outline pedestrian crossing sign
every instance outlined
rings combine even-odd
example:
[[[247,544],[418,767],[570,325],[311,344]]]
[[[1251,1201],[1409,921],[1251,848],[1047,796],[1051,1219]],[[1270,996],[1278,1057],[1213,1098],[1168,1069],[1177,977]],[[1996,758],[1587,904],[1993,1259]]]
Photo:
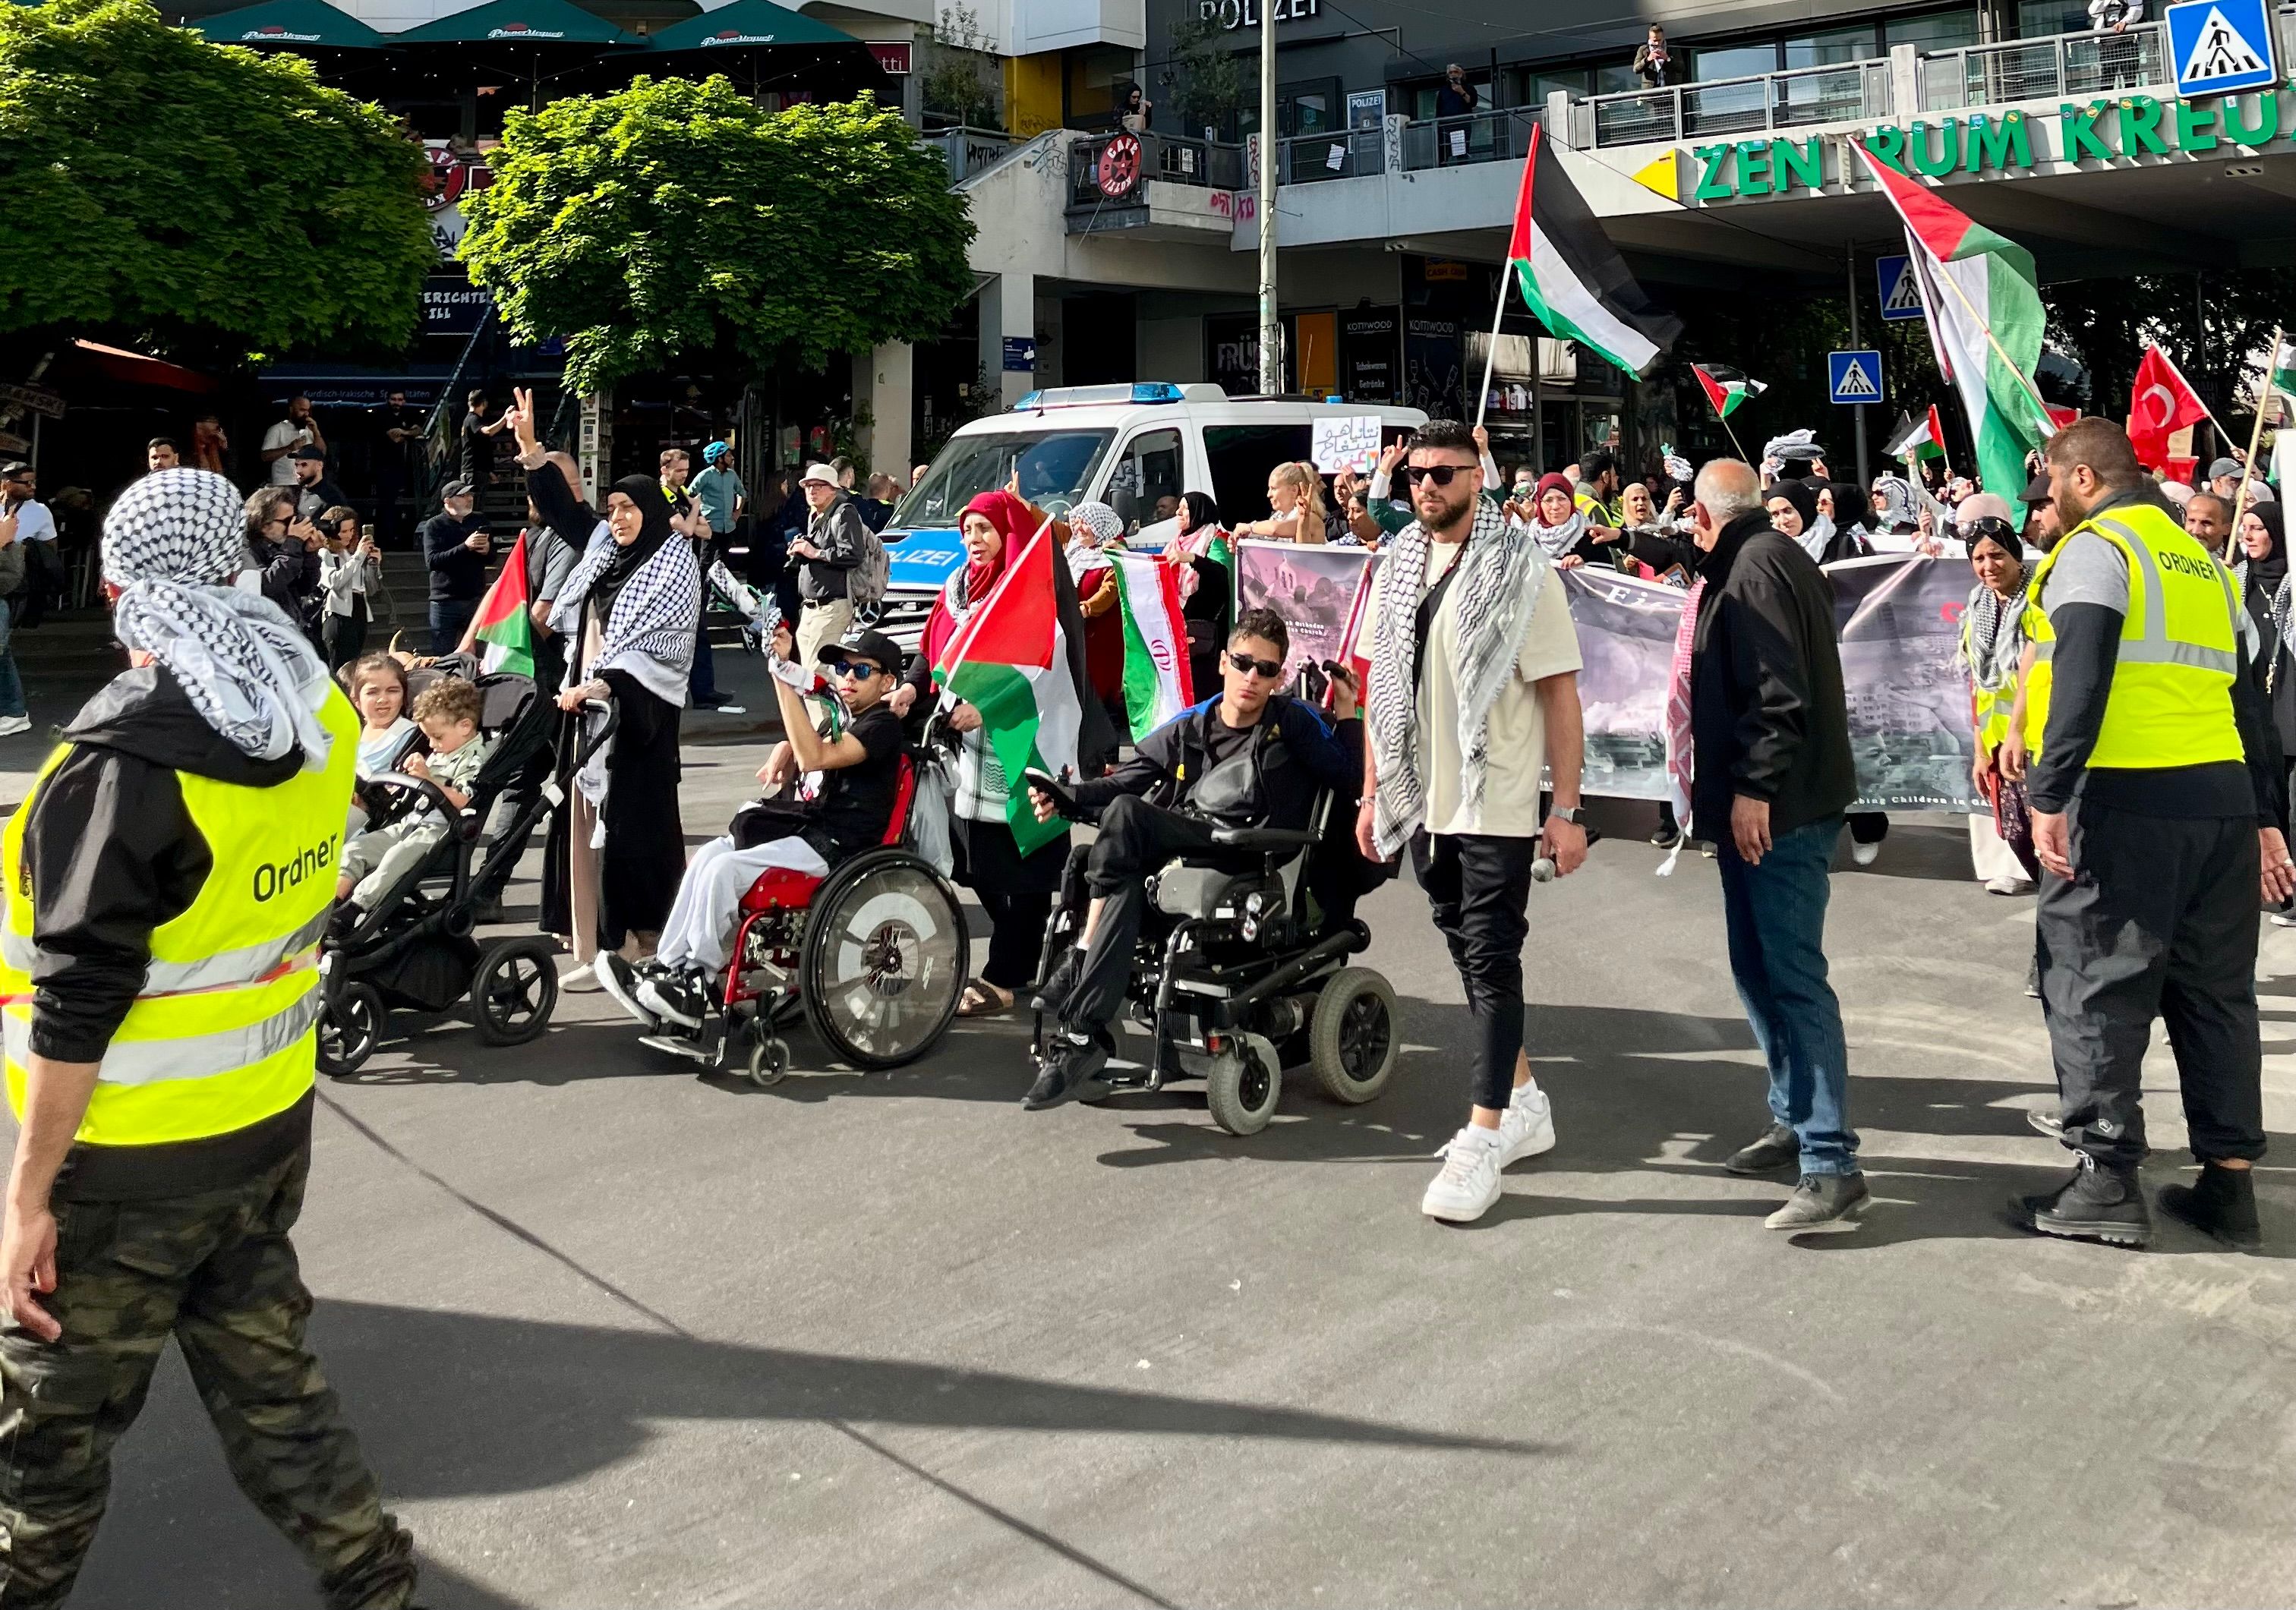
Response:
[[[1834,351],[1829,354],[1829,380],[1830,400],[1836,405],[1857,405],[1877,403],[1882,399],[1881,373],[1881,356],[1876,349]]]
[[[1875,259],[1882,318],[1888,321],[1920,318],[1923,314],[1919,277],[1913,272],[1908,256],[1883,256]]]
[[[2277,79],[2273,20],[2266,0],[2181,0],[2166,7],[2169,58],[2175,69],[2177,90],[2180,98],[2218,95],[2274,85]]]

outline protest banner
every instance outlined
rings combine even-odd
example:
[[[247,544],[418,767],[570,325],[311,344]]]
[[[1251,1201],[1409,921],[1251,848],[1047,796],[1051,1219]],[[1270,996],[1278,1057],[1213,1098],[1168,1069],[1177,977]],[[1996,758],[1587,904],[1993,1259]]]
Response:
[[[1375,555],[1362,548],[1246,540],[1236,544],[1237,609],[1270,608],[1284,619],[1292,640],[1286,672],[1341,657],[1357,595],[1375,566]]]
[[[1311,424],[1311,459],[1319,474],[1332,475],[1349,469],[1360,476],[1369,476],[1376,467],[1381,450],[1382,421],[1376,413],[1356,416],[1316,417]]]
[[[1683,590],[1623,574],[1612,568],[1588,566],[1552,572],[1549,584],[1564,586],[1583,660],[1578,682],[1584,734],[1582,790],[1588,794],[1656,800],[1669,797],[1663,722],[1673,650],[1685,595]]]

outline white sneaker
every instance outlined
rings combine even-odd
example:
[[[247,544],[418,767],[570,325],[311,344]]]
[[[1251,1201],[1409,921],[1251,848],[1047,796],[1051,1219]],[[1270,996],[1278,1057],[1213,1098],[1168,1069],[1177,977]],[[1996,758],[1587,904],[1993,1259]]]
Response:
[[[635,971],[625,959],[612,952],[601,952],[591,969],[598,987],[644,1028],[651,1032],[659,1027],[658,1017],[640,1003],[636,994],[642,984]]]
[[[1544,1091],[1534,1083],[1516,1088],[1502,1116],[1498,1130],[1501,1137],[1499,1169],[1503,1169],[1521,1159],[1550,1151],[1556,1143],[1550,1101]]]
[[[2007,896],[2020,896],[2032,893],[2034,885],[2021,877],[2003,876],[1988,880],[1984,886],[1988,894]]]
[[[1879,840],[1870,843],[1853,840],[1851,854],[1853,862],[1858,866],[1870,866],[1877,861],[1882,847]]]
[[[1444,1165],[1423,1197],[1423,1214],[1450,1222],[1471,1222],[1480,1217],[1500,1196],[1500,1146],[1481,1139],[1474,1125],[1461,1130],[1447,1149]]]
[[[599,990],[601,986],[596,977],[594,967],[586,964],[571,969],[561,975],[559,984],[562,992],[581,993]]]
[[[2271,925],[2281,928],[2296,928],[2296,911],[2275,911],[2270,915]]]
[[[18,735],[30,731],[33,723],[29,716],[26,715],[11,717],[0,718],[0,737]]]

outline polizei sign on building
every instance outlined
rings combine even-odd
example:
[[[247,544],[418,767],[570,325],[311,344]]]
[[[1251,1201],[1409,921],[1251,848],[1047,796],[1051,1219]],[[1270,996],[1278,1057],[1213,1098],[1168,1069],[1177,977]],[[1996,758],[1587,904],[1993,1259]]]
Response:
[[[2296,89],[2282,88],[2211,100],[2163,102],[2143,94],[2080,105],[2062,103],[2055,117],[2033,117],[2015,110],[1884,125],[1857,135],[1820,135],[1800,140],[1776,138],[1693,146],[1699,176],[1692,200],[1702,204],[1849,189],[1856,168],[1846,146],[1853,138],[1892,167],[1921,177],[2077,171],[2085,164],[2201,158],[2237,147],[2253,151],[2284,140],[2296,125]]]

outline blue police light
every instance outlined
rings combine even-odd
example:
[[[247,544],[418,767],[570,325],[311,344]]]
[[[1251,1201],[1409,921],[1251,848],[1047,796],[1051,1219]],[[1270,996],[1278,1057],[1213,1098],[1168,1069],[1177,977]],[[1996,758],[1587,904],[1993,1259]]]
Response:
[[[1013,406],[1013,412],[1029,412],[1058,407],[1119,405],[1160,405],[1183,402],[1185,396],[1181,386],[1168,382],[1134,382],[1040,389],[1025,394]]]

